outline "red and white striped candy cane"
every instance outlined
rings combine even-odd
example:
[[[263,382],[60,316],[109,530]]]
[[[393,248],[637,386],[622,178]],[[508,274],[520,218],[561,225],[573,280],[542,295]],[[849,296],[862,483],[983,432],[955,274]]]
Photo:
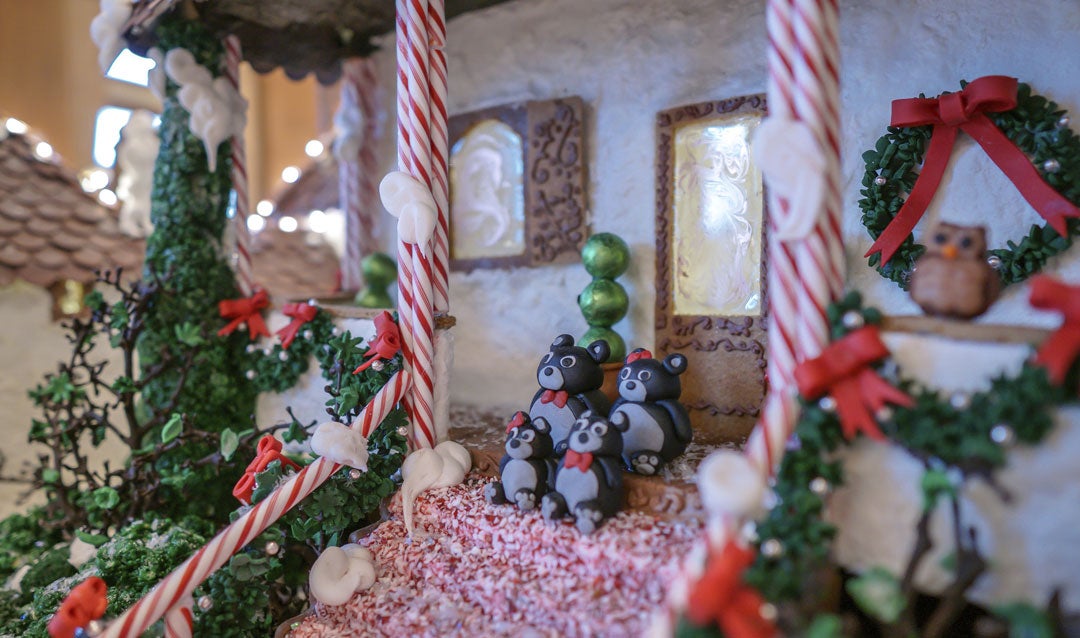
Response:
[[[237,262],[235,266],[238,284],[244,296],[250,296],[254,290],[254,283],[250,250],[251,242],[250,233],[247,223],[250,210],[246,156],[244,137],[242,133],[231,137],[231,173],[233,189],[235,196],[235,215],[233,219],[233,225],[236,238]],[[225,52],[225,74],[235,90],[240,91],[239,74],[239,65],[242,58],[240,40],[236,35],[229,34],[224,40]]]
[[[192,609],[194,603],[191,594],[183,598],[179,603],[167,612],[165,616],[165,638],[192,638],[193,634],[193,620]]]
[[[373,145],[377,114],[376,95],[378,88],[377,76],[372,58],[351,58],[343,62],[343,78],[340,110],[358,110],[363,125],[362,142],[357,157],[339,157],[339,194],[345,215],[346,240],[342,263],[342,288],[348,291],[358,290],[363,284],[361,265],[362,258],[379,250],[374,235],[373,217],[377,208],[377,186],[374,179],[377,166]]]
[[[429,248],[405,244],[399,240],[399,316],[403,337],[403,353],[414,384],[407,402],[413,431],[411,437],[413,445],[431,447],[435,444],[433,371],[434,363],[433,276],[431,260],[423,252],[431,252]],[[397,0],[398,123],[398,151],[400,168],[410,173],[423,185],[431,188],[431,133],[429,115],[428,41],[427,6],[424,0]]]
[[[768,98],[771,117],[801,120],[813,130],[826,159],[826,183],[825,212],[806,239],[779,241],[774,227],[769,239],[769,391],[760,420],[745,449],[765,474],[771,474],[779,463],[796,418],[794,370],[799,361],[818,355],[828,343],[829,329],[825,308],[840,296],[844,282],[844,260],[840,229],[839,110],[837,0],[770,0],[765,10],[770,44],[768,58]],[[787,211],[787,203],[773,192],[770,196],[770,208]]]
[[[429,111],[431,126],[432,193],[437,206],[438,216],[434,238],[433,274],[434,304],[434,312],[449,312],[448,284],[449,262],[449,235],[448,133],[447,94],[447,65],[445,52],[446,36],[445,11],[445,0],[428,0],[429,62]]]
[[[172,610],[183,609],[192,592],[212,573],[226,563],[230,558],[343,467],[321,456],[297,473],[292,475],[269,496],[258,503],[222,531],[164,579],[152,590],[107,627],[101,634],[101,638],[126,638],[139,635]],[[362,427],[380,423],[408,390],[409,380],[404,372],[397,372],[364,409],[351,427]]]

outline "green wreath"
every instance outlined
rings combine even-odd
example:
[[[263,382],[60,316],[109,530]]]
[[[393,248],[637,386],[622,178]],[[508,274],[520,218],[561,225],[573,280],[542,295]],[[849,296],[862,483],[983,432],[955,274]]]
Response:
[[[1046,182],[1072,203],[1080,205],[1080,138],[1068,127],[1069,117],[1054,102],[1032,92],[1029,85],[1020,82],[1017,89],[1017,106],[1011,110],[987,114],[991,121],[1022,151],[1031,159]],[[862,181],[860,206],[863,224],[876,241],[897,214],[916,181],[932,131],[932,126],[900,127],[890,126],[873,148],[862,155],[866,168]],[[1066,221],[1070,237],[1062,237],[1048,225],[1033,224],[1028,234],[1018,244],[1010,240],[1006,248],[990,249],[988,260],[998,271],[1005,285],[1022,281],[1040,270],[1050,258],[1068,249],[1080,229],[1080,220],[1070,218]],[[887,264],[881,265],[881,253],[870,254],[868,264],[906,290],[914,263],[926,248],[909,235]],[[962,89],[968,82],[961,82]]]

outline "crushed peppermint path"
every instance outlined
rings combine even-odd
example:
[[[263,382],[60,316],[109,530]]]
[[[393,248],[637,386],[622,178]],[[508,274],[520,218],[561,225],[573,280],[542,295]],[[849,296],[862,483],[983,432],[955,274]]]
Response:
[[[642,635],[665,600],[667,584],[701,532],[700,524],[663,521],[639,512],[624,512],[604,524],[592,537],[583,536],[568,522],[549,526],[538,512],[520,513],[508,506],[490,506],[483,500],[483,487],[491,480],[471,474],[464,484],[427,493],[418,497],[415,515],[417,534],[412,540],[405,536],[399,499],[395,499],[391,518],[360,543],[371,549],[380,574],[373,588],[359,593],[343,606],[328,606],[316,602],[310,615],[287,636],[294,638],[383,636],[473,636],[480,635],[551,636]]]

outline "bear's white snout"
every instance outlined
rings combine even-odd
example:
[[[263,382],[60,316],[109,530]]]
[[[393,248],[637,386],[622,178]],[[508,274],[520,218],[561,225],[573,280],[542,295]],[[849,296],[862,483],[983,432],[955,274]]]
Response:
[[[538,381],[540,386],[545,389],[552,390],[559,390],[563,389],[565,381],[564,377],[560,369],[555,366],[546,366],[538,372]]]
[[[619,385],[619,393],[622,398],[628,401],[637,402],[643,402],[646,398],[646,389],[644,384],[635,380],[624,380]]]

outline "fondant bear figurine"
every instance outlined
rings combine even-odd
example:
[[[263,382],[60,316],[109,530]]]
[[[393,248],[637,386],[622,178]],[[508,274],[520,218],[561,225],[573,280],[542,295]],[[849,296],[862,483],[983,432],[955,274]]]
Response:
[[[566,438],[574,422],[586,411],[604,415],[608,414],[611,406],[610,402],[600,390],[603,383],[603,372],[600,366],[610,356],[610,348],[606,341],[600,340],[594,341],[586,348],[575,346],[572,335],[562,334],[557,337],[551,345],[550,352],[541,359],[537,371],[537,377],[540,387],[530,405],[529,414],[532,419],[544,418],[551,428],[556,455],[561,456],[567,448]]]
[[[681,391],[680,376],[688,369],[686,356],[676,353],[670,354],[662,362],[653,358],[649,350],[637,349],[628,355],[620,372],[618,388],[619,397],[612,407],[612,418],[617,414],[624,415],[629,425],[623,441],[623,455],[627,469],[647,476],[654,474],[664,465],[684,452],[693,436],[687,411],[678,401]]]
[[[542,418],[531,420],[525,412],[517,411],[507,427],[507,439],[505,445],[505,453],[500,463],[500,480],[486,485],[484,494],[487,501],[493,504],[515,503],[522,512],[534,509],[539,501],[550,489],[555,476],[556,464],[553,456],[553,444],[548,423]]]
[[[622,466],[622,438],[627,426],[625,416],[619,412],[610,420],[598,414],[586,411],[572,426],[568,439],[568,450],[557,467],[554,490],[543,497],[542,512],[545,519],[550,520],[571,516],[582,533],[589,534],[596,530],[604,520],[612,516],[620,509],[623,499]]]

